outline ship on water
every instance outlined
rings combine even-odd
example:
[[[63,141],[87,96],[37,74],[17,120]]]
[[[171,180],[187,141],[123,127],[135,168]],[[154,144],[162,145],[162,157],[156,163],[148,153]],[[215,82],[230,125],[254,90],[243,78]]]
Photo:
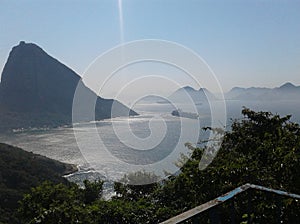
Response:
[[[174,116],[188,118],[193,119],[197,119],[199,118],[199,114],[195,113],[187,112],[185,112],[180,109],[176,110],[174,110],[170,113]]]

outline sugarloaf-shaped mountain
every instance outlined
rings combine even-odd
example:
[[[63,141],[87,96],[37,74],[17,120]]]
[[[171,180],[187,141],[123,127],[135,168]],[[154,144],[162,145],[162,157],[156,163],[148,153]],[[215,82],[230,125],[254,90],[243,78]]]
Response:
[[[11,51],[2,73],[0,88],[0,131],[16,128],[36,127],[47,126],[55,126],[65,124],[70,124],[72,120],[72,106],[75,91],[78,85],[81,86],[81,91],[85,97],[89,97],[96,100],[94,119],[99,120],[112,117],[112,105],[114,105],[114,111],[113,116],[121,116],[136,115],[136,113],[119,102],[112,99],[104,99],[98,96],[83,84],[80,76],[72,70],[54,58],[49,55],[41,48],[35,44],[21,41],[19,45],[14,47]]]

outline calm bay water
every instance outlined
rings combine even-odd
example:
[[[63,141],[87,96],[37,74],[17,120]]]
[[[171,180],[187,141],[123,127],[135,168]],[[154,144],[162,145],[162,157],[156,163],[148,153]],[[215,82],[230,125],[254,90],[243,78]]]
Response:
[[[176,172],[178,168],[173,164],[179,159],[181,153],[188,153],[184,143],[189,142],[196,144],[198,139],[207,137],[207,133],[197,133],[200,128],[211,124],[211,117],[208,105],[198,105],[197,109],[200,115],[200,119],[196,120],[185,118],[174,117],[170,115],[171,111],[175,109],[172,105],[166,104],[138,104],[133,108],[142,115],[135,117],[110,119],[93,123],[76,124],[72,129],[64,127],[50,130],[34,131],[27,131],[6,135],[0,135],[0,142],[8,143],[39,154],[64,162],[76,164],[81,168],[79,172],[68,176],[69,179],[76,182],[80,182],[87,178],[92,180],[99,178],[114,180],[121,178],[126,173],[142,169],[148,171],[153,171],[160,175],[164,170],[172,173]],[[255,102],[227,101],[226,106],[227,126],[230,125],[230,118],[241,118],[241,110],[244,105],[254,110],[270,111],[281,115],[292,114],[292,121],[300,122],[300,105],[296,101],[274,102]],[[197,138],[193,137],[193,133],[197,134]],[[132,138],[132,133],[135,138]]]

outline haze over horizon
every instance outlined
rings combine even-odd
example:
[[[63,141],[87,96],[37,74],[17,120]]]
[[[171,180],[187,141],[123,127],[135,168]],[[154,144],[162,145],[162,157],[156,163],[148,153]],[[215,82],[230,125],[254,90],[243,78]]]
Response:
[[[233,87],[277,87],[287,82],[299,85],[300,81],[300,20],[300,1],[271,1],[229,1],[225,3],[212,1],[138,1],[134,0],[112,1],[61,1],[41,2],[30,0],[21,2],[17,1],[1,1],[0,16],[1,23],[0,30],[0,65],[1,73],[11,48],[21,41],[36,43],[52,56],[68,66],[81,76],[88,66],[95,58],[124,41],[125,43],[141,39],[161,39],[181,44],[192,50],[202,57],[213,70],[224,91],[228,91]],[[176,71],[172,68],[152,65],[151,71],[155,74],[164,73],[171,78],[173,74],[180,76],[180,71]],[[211,86],[203,86],[214,92]],[[189,85],[187,80],[185,85]]]

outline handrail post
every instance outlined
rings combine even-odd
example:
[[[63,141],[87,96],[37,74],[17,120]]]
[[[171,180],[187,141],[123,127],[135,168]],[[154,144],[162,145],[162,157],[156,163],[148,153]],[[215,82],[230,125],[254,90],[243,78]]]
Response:
[[[252,206],[251,199],[252,201],[253,190],[251,189],[249,189],[247,193],[248,202],[247,207],[247,224],[251,224],[252,223],[251,216],[252,210]]]
[[[194,215],[196,216],[192,217],[192,223],[195,224],[199,224],[200,222],[199,218],[200,219],[199,215]]]
[[[282,205],[282,201],[280,196],[276,201],[277,213],[277,223],[280,224],[281,224],[281,223],[282,213],[281,215],[282,211],[281,209]]]
[[[235,202],[234,197],[231,201],[230,206],[230,214],[231,224],[235,224],[236,222],[235,221],[236,217],[235,206]]]
[[[209,216],[211,223],[212,224],[220,224],[220,219],[218,211],[218,206],[214,207],[209,210]]]

